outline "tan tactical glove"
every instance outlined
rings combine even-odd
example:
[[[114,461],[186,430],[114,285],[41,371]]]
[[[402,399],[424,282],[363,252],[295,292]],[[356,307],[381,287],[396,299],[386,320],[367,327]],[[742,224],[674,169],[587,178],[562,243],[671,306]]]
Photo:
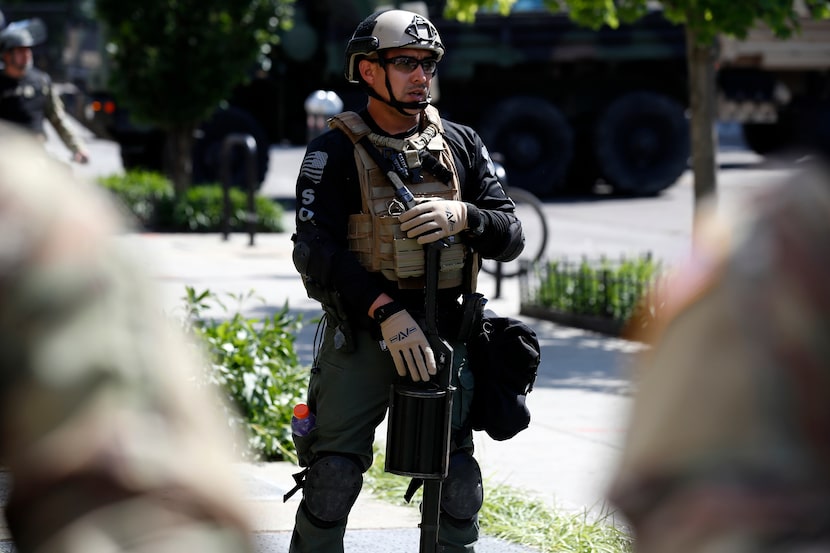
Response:
[[[391,315],[380,323],[380,328],[386,345],[392,356],[397,371],[400,376],[406,376],[408,370],[413,381],[428,381],[430,376],[436,374],[437,370],[434,354],[421,328],[406,310],[401,310]]]
[[[399,218],[401,222],[401,230],[407,233],[408,238],[417,238],[419,244],[431,243],[456,234],[468,228],[467,215],[467,206],[464,202],[449,200],[429,200],[421,203],[405,211]]]

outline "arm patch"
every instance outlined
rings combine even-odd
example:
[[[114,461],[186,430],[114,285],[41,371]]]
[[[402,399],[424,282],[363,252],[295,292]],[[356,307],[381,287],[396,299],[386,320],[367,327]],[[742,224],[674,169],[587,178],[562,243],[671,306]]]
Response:
[[[300,171],[300,178],[306,178],[315,184],[319,184],[321,180],[324,170],[328,160],[328,153],[321,151],[314,151],[312,152],[307,152],[303,160]]]

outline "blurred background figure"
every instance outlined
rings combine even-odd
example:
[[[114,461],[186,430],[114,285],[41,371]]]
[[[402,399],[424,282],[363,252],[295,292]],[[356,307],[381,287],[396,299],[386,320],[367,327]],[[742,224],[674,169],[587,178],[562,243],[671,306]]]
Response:
[[[120,224],[108,199],[90,185],[73,180],[68,167],[50,158],[36,141],[16,128],[0,122],[0,352],[0,466],[10,473],[12,488],[5,514],[17,552],[243,552],[250,551],[249,534],[230,463],[231,437],[218,413],[218,404],[194,384],[201,360],[174,322],[164,315],[155,291],[129,254],[114,239]]]
[[[0,118],[24,127],[45,141],[44,120],[49,120],[60,138],[72,154],[72,161],[84,164],[89,162],[89,156],[86,149],[72,127],[65,112],[63,103],[56,91],[48,74],[34,67],[32,47],[46,41],[46,30],[41,20],[35,19],[11,22],[0,31],[0,56],[2,60],[2,71],[0,71]]]
[[[670,280],[665,298],[669,314],[636,376],[639,383],[628,435],[610,498],[632,526],[639,553],[743,552],[809,552],[830,550],[830,289],[830,178],[825,157],[819,156],[806,163],[798,176],[750,202],[737,225],[709,224],[697,242],[693,260]]]

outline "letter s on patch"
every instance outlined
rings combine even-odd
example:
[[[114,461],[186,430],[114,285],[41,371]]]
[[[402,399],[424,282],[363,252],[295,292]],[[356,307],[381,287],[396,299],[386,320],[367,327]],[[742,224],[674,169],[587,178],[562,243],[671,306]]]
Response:
[[[315,199],[315,191],[312,189],[304,189],[301,193],[302,200],[301,201],[303,205],[309,205],[313,203]]]
[[[315,191],[312,189],[304,189],[301,193],[301,202],[303,206],[309,206],[315,201]],[[299,207],[297,214],[298,220],[304,222],[311,221],[314,216],[314,212],[307,207]]]

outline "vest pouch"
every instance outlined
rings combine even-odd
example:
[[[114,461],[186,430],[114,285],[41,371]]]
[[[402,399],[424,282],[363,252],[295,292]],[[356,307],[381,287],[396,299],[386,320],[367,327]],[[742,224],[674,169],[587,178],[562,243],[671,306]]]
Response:
[[[435,388],[421,388],[393,385],[390,391],[385,471],[398,475],[426,479],[441,479],[446,477],[448,468],[450,433],[450,419],[452,411],[452,395],[447,389]]]
[[[379,216],[373,218],[374,247],[373,262],[387,279],[394,281],[398,279],[395,270],[395,259],[394,242],[396,238],[402,237],[400,229],[400,222],[398,216]]]
[[[463,282],[463,271],[465,264],[465,257],[466,247],[460,243],[454,243],[448,248],[442,249],[440,253],[439,270],[439,288],[442,289],[460,286]]]
[[[395,272],[398,278],[421,277],[424,273],[425,262],[424,251],[424,246],[418,243],[416,239],[404,238],[399,238],[395,237],[393,241]]]
[[[347,239],[349,250],[356,254],[361,265],[372,271],[376,271],[380,270],[380,265],[374,266],[372,253],[374,244],[373,217],[368,214],[361,213],[350,215],[348,221]]]

